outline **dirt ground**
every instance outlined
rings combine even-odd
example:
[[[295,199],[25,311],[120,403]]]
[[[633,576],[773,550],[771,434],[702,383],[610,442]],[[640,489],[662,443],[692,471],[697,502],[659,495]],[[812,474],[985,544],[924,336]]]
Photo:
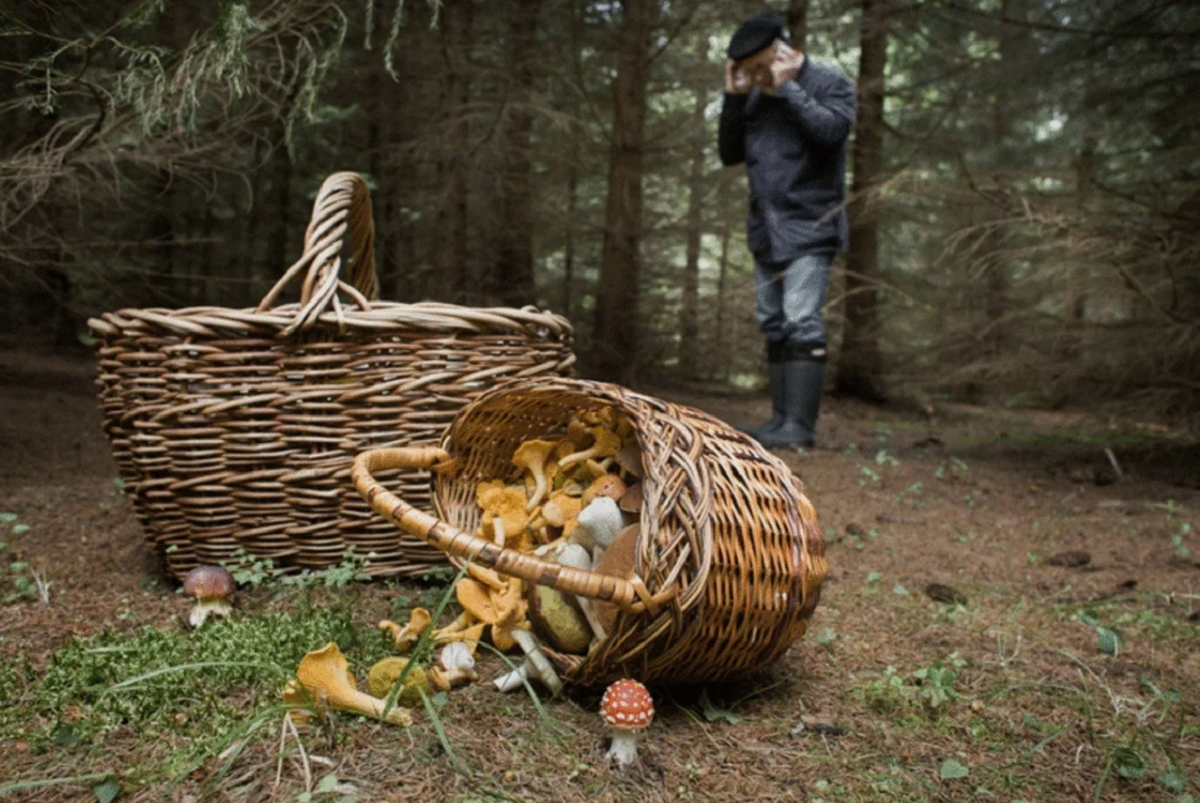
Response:
[[[640,763],[627,773],[607,768],[596,692],[576,692],[546,704],[550,728],[525,695],[499,695],[487,681],[502,668],[496,658],[483,658],[480,684],[450,694],[437,726],[423,715],[407,730],[344,716],[333,733],[307,734],[310,779],[294,749],[280,762],[278,722],[178,777],[163,769],[167,754],[190,740],[186,728],[159,729],[131,720],[82,742],[38,737],[55,720],[32,702],[56,651],[97,634],[133,639],[146,628],[177,631],[184,602],[161,576],[115,479],[86,360],[0,353],[0,511],[17,517],[0,527],[0,541],[50,583],[48,603],[25,597],[0,606],[0,660],[29,667],[0,699],[11,715],[0,723],[0,794],[23,800],[102,800],[119,786],[121,800],[303,800],[772,801],[1191,801],[1200,798],[1200,535],[1200,449],[1166,426],[1073,413],[942,406],[929,411],[887,409],[829,400],[819,449],[783,456],[804,481],[827,537],[831,569],[812,629],[780,662],[741,682],[708,688],[655,688],[658,717],[642,743]],[[365,630],[431,591],[427,585],[376,583],[354,587],[353,620]],[[659,392],[737,423],[754,421],[766,412],[766,400]],[[286,589],[263,588],[241,595],[241,616],[296,608]],[[264,685],[228,689],[229,706],[271,691]]]

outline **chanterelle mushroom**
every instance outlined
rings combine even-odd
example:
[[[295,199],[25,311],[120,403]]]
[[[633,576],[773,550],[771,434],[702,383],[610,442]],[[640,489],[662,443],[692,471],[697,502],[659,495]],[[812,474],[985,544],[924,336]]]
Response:
[[[591,429],[595,441],[589,448],[566,455],[558,461],[560,468],[566,469],[577,463],[613,456],[621,445],[621,438],[610,430],[597,425]]]
[[[378,628],[388,632],[392,635],[395,649],[398,653],[404,654],[415,645],[423,633],[431,625],[431,616],[428,610],[417,606],[411,610],[409,623],[403,627],[389,620],[379,621]]]
[[[496,541],[502,545],[510,539],[518,538],[524,532],[528,519],[526,508],[527,501],[524,489],[516,486],[507,486],[499,480],[482,483],[477,487],[476,500],[482,510],[485,527],[491,527]]]
[[[411,715],[406,709],[393,706],[385,717],[386,700],[377,698],[358,690],[347,661],[335,643],[331,642],[320,650],[307,653],[301,661],[294,680],[288,682],[283,694],[284,707],[310,713],[323,714],[326,708],[359,714],[403,726],[412,725]]]
[[[543,440],[532,440],[521,443],[511,461],[518,467],[525,469],[531,473],[535,482],[535,488],[533,494],[526,504],[526,510],[531,511],[541,503],[547,491],[549,480],[546,464],[557,443]]]
[[[655,712],[652,699],[647,689],[640,682],[630,679],[621,679],[609,686],[601,700],[601,714],[612,735],[612,742],[606,757],[622,766],[631,764],[637,757],[637,738],[651,723]]]
[[[231,599],[236,588],[233,576],[223,566],[205,565],[192,569],[185,577],[183,585],[184,594],[195,599],[195,604],[189,612],[188,621],[193,628],[201,626],[209,615],[226,616],[232,611]]]

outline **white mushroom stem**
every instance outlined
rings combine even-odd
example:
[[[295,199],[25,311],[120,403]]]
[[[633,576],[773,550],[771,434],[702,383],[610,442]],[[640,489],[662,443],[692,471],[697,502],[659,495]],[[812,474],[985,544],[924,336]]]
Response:
[[[502,517],[498,515],[492,517],[492,523],[494,540],[499,546],[504,547],[506,543],[507,533],[506,535]]]
[[[528,662],[532,664],[532,668],[526,670],[526,677],[539,679],[554,695],[562,690],[563,684],[547,657],[543,654],[534,636],[530,631],[521,629],[512,629],[512,636],[526,654]]]
[[[618,765],[628,765],[636,761],[637,751],[637,738],[640,730],[624,728],[611,728],[612,742],[606,755],[607,759],[616,761]]]
[[[536,668],[531,660],[527,658],[520,666],[495,678],[493,683],[499,692],[510,692],[519,689],[530,676],[530,672],[536,672]]]
[[[591,501],[579,514],[576,527],[571,533],[569,540],[590,549],[601,551],[610,545],[618,532],[623,528],[623,518],[616,501],[606,496],[601,496]],[[598,560],[597,554],[593,551],[593,561]]]
[[[586,571],[592,568],[592,560],[586,548],[576,543],[567,543],[562,546],[556,557],[556,561],[561,565]],[[596,639],[603,640],[608,636],[598,617],[591,600],[585,597],[577,596],[575,598]]]
[[[232,611],[232,605],[227,599],[221,598],[206,600],[198,600],[189,613],[188,620],[190,625],[194,628],[201,626],[206,620],[209,615],[218,616],[228,616]]]

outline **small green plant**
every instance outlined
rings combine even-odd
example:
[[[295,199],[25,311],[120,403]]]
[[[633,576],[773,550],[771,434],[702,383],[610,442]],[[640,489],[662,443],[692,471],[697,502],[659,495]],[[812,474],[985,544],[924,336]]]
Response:
[[[898,494],[896,500],[898,504],[903,502],[907,499],[919,497],[923,489],[923,483],[919,481],[909,486]]]
[[[955,651],[944,659],[934,661],[930,666],[917,669],[911,674],[920,686],[919,697],[924,700],[932,710],[960,697],[955,690],[958,677],[958,670],[966,665]]]
[[[7,605],[27,600],[39,600],[45,603],[49,603],[49,590],[51,583],[47,581],[44,575],[33,568],[28,562],[14,559],[6,544],[0,541],[0,603]]]
[[[888,465],[893,467],[897,467],[900,465],[900,461],[889,453],[886,449],[879,449],[875,456],[875,463],[880,466]]]
[[[859,466],[861,476],[859,480],[859,487],[865,487],[869,484],[879,484],[882,478],[878,472],[866,465]]]
[[[881,713],[895,711],[906,706],[913,699],[914,690],[903,675],[899,673],[895,666],[889,665],[880,677],[867,683],[863,690],[866,702],[874,710]]]
[[[1076,616],[1076,620],[1088,627],[1094,628],[1097,636],[1099,651],[1107,655],[1114,656],[1118,655],[1124,642],[1123,636],[1117,631],[1102,624],[1095,613],[1091,611],[1079,611]]]
[[[948,461],[943,461],[934,472],[934,477],[939,480],[946,481],[958,481],[964,478],[967,474],[969,470],[968,464],[960,459],[952,456]]]
[[[1171,542],[1177,555],[1182,559],[1189,560],[1191,556],[1191,552],[1184,539],[1192,534],[1192,527],[1190,523],[1186,522],[1179,522],[1178,532],[1171,534]]]

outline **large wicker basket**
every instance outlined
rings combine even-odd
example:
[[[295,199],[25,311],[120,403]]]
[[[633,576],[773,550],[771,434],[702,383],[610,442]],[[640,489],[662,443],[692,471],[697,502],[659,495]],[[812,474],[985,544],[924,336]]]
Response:
[[[376,575],[415,574],[445,560],[444,554],[374,518],[347,480],[353,456],[371,447],[435,443],[457,412],[475,396],[506,379],[569,373],[574,360],[571,325],[563,317],[534,309],[476,309],[436,303],[401,304],[376,301],[371,205],[366,181],[355,173],[338,173],[326,179],[315,202],[302,256],[256,308],[125,309],[88,322],[98,342],[100,399],[107,433],[124,483],[149,540],[164,551],[169,568],[178,576],[197,564],[224,560],[240,548],[284,566],[320,568],[341,561],[348,546],[371,558],[366,571]],[[396,473],[388,478],[416,505],[426,505],[430,486],[426,473]],[[303,278],[299,303],[274,306],[286,284]],[[349,240],[343,279],[343,237]]]
[[[698,681],[719,679],[773,662],[805,631],[827,569],[822,536],[800,482],[783,463],[749,438],[702,412],[605,384],[565,379],[544,379],[493,389],[462,410],[437,448],[372,450],[356,459],[352,476],[360,494],[387,520],[460,560],[468,559],[510,575],[577,595],[616,602],[622,610],[612,633],[586,656],[550,653],[568,682],[586,686],[620,677]],[[481,480],[518,478],[511,456],[525,439],[559,436],[574,413],[604,406],[612,406],[632,421],[643,453],[644,472],[640,535],[633,581],[567,568],[471,535],[480,520],[474,490]],[[382,487],[374,472],[400,467],[435,470],[434,516],[421,511]]]

